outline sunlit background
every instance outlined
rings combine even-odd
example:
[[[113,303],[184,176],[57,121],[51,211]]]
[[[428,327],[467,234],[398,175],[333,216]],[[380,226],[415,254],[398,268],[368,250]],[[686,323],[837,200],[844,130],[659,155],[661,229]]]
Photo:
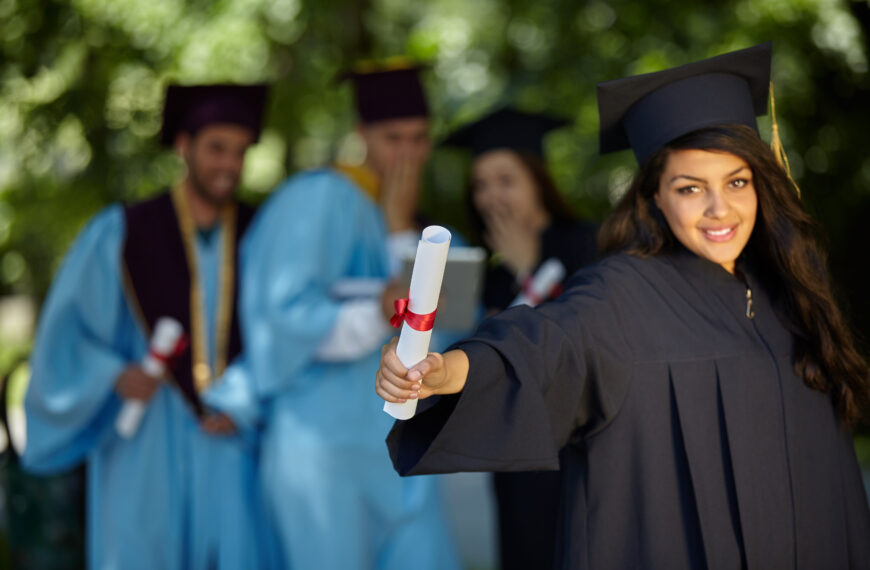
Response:
[[[0,0],[0,373],[11,378],[7,398],[13,420],[20,411],[26,366],[36,315],[65,250],[87,219],[108,203],[145,198],[172,183],[181,173],[180,161],[156,143],[165,86],[170,82],[273,82],[267,127],[259,144],[248,154],[243,181],[245,199],[259,203],[287,174],[359,155],[348,88],[334,81],[338,71],[358,60],[405,54],[428,64],[425,80],[431,97],[435,137],[498,104],[510,102],[530,111],[546,111],[573,119],[573,125],[550,136],[547,150],[553,172],[571,203],[586,217],[600,221],[623,190],[635,167],[631,152],[598,157],[596,82],[661,69],[773,39],[777,119],[793,171],[808,207],[820,221],[832,253],[831,263],[853,322],[870,337],[870,305],[866,299],[870,259],[864,221],[870,216],[870,76],[868,72],[870,5],[867,0],[747,0],[727,2],[521,0],[359,0]],[[423,208],[429,216],[465,228],[461,198],[468,161],[460,153],[437,150],[427,170]],[[859,456],[870,463],[870,446],[859,441]],[[770,120],[760,120],[762,136],[769,137]]]

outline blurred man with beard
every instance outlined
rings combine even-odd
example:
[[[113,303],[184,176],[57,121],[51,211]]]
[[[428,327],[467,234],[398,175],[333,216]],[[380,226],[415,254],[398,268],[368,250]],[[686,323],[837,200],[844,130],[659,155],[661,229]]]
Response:
[[[255,451],[250,434],[206,402],[227,375],[242,373],[242,348],[237,311],[236,250],[253,212],[235,199],[246,151],[259,137],[267,90],[265,86],[206,85],[202,86],[171,86],[167,92],[161,142],[174,148],[188,168],[182,181],[167,192],[135,205],[112,205],[93,218],[68,253],[43,308],[31,363],[33,373],[25,403],[28,420],[28,442],[23,458],[25,466],[37,473],[59,472],[81,461],[87,461],[88,567],[93,568],[230,569],[268,566],[255,483]],[[178,351],[165,378],[152,378],[140,366],[157,319],[169,316],[180,322],[189,339],[189,348]],[[130,438],[120,436],[115,422],[125,400],[147,403],[141,423]]]
[[[379,357],[378,343],[395,332],[388,324],[397,292],[386,285],[398,267],[397,253],[410,244],[413,253],[420,234],[415,221],[422,169],[430,150],[428,108],[416,66],[374,66],[349,74],[357,91],[358,131],[366,145],[366,163],[358,166],[336,165],[297,174],[281,185],[259,213],[247,238],[243,277],[242,315],[252,382],[237,391],[253,390],[262,406],[264,424],[260,479],[270,515],[280,540],[284,568],[449,569],[458,567],[434,478],[400,479],[392,469],[383,440],[392,422],[367,388]]]

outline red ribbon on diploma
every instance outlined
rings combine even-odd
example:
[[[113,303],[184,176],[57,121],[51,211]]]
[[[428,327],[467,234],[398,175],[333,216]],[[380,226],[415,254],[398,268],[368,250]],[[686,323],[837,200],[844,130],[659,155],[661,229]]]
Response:
[[[402,322],[406,322],[412,329],[423,332],[433,329],[436,311],[423,315],[414,313],[408,310],[409,302],[408,298],[402,299],[397,299],[394,303],[396,313],[391,317],[390,322],[392,326],[397,328],[401,326]]]
[[[527,297],[530,303],[534,306],[541,304],[542,300],[534,291],[532,286],[533,282],[532,276],[530,275],[523,280],[522,287],[523,294]]]
[[[547,299],[554,299],[560,296],[563,290],[561,283],[555,283],[547,295],[545,300],[534,293],[532,285],[534,280],[531,276],[527,276],[523,281],[522,288],[523,293],[529,300],[533,306],[537,306]]]
[[[175,346],[171,352],[167,354],[162,354],[158,353],[149,347],[149,355],[156,360],[163,363],[164,365],[168,365],[172,360],[180,356],[187,348],[189,344],[189,335],[183,334],[178,340]]]

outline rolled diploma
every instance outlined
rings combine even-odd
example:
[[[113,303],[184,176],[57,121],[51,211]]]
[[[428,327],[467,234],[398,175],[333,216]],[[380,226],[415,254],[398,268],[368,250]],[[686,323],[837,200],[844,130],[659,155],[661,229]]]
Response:
[[[423,231],[417,250],[411,277],[408,309],[415,314],[428,314],[435,311],[439,297],[451,236],[448,230],[439,226],[428,226]],[[402,326],[396,351],[399,359],[408,369],[427,357],[432,331],[418,331],[412,328],[405,322]],[[405,420],[414,417],[418,400],[414,399],[401,403],[385,402],[383,410],[394,418]]]
[[[172,355],[183,332],[183,327],[177,320],[167,317],[161,317],[156,323],[150,342],[149,350],[141,363],[141,367],[146,374],[154,378],[161,378],[165,372],[165,365],[163,360],[159,359],[155,355],[166,358]],[[131,438],[136,432],[146,409],[146,402],[139,400],[127,400],[124,405],[116,420],[115,427],[118,434],[125,439]]]
[[[565,274],[565,269],[562,263],[556,258],[550,258],[541,265],[533,277],[530,286],[530,288],[535,298],[542,301],[547,299],[553,290],[562,280]],[[515,306],[523,304],[533,306],[532,300],[527,296],[525,292],[521,292],[512,303],[511,306]]]

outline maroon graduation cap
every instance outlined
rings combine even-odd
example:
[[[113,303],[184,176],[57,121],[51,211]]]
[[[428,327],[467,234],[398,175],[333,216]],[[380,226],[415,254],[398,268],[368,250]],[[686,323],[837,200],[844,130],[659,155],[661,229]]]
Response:
[[[255,141],[259,139],[268,90],[268,86],[263,84],[253,85],[214,84],[185,86],[179,85],[170,85],[167,90],[161,134],[161,144],[171,147],[178,132],[187,132],[193,134],[207,125],[216,124],[233,124],[248,128],[254,133]]]
[[[416,117],[429,117],[428,102],[418,73],[424,68],[403,58],[397,58],[383,62],[367,62],[339,75],[338,80],[351,80],[354,88],[356,107],[360,121],[364,123],[373,123],[385,120]]]

